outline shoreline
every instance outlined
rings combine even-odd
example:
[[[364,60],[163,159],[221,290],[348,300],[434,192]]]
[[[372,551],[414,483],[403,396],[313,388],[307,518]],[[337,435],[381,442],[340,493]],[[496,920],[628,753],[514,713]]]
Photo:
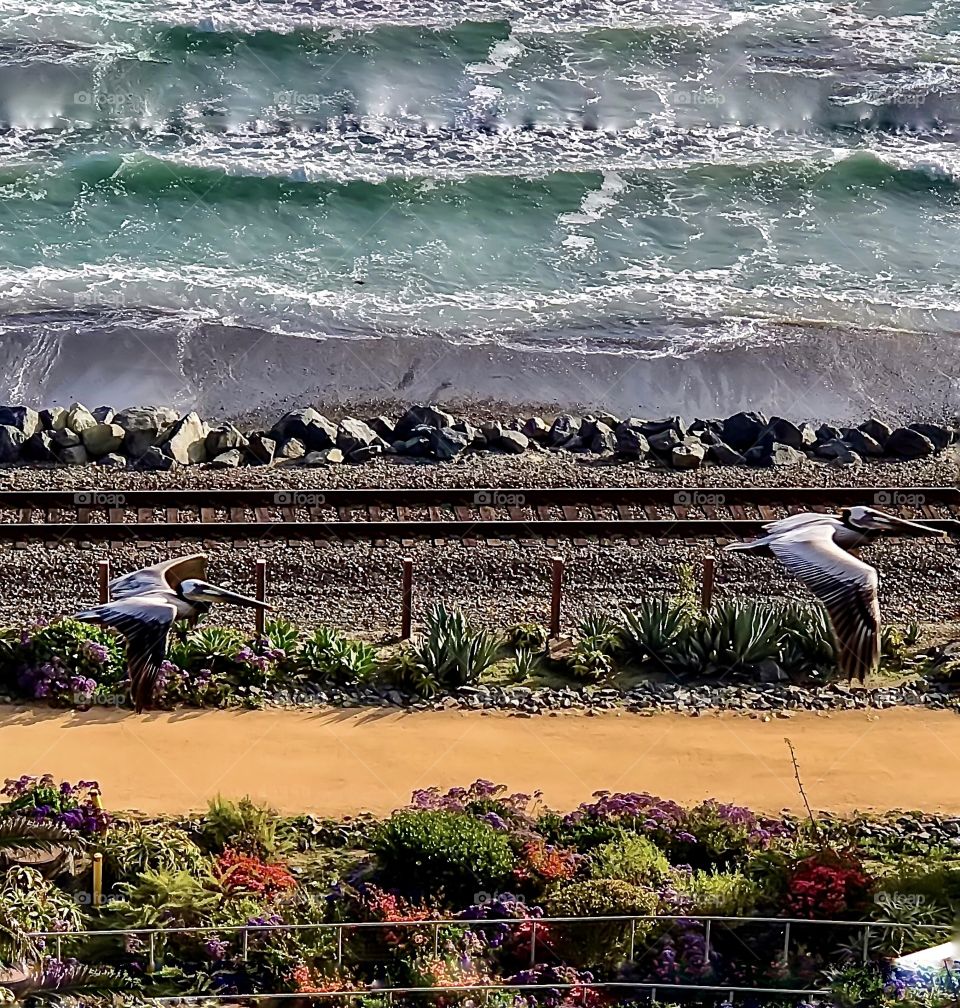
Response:
[[[849,328],[823,323],[744,321],[763,328],[753,343],[695,346],[674,352],[616,341],[610,348],[590,341],[589,330],[557,343],[455,340],[436,334],[393,334],[315,339],[196,321],[163,328],[104,316],[92,324],[88,314],[47,323],[42,312],[18,317],[5,331],[0,359],[0,399],[69,406],[71,402],[161,402],[217,419],[259,419],[316,400],[337,411],[394,409],[414,401],[443,401],[470,409],[497,403],[544,412],[608,410],[625,415],[723,416],[746,408],[821,422],[857,422],[872,413],[897,422],[915,418],[944,419],[960,410],[960,361],[952,334]]]
[[[803,812],[781,723],[719,716],[696,720],[669,713],[649,717],[611,712],[592,718],[569,714],[537,723],[498,714],[481,715],[456,712],[403,713],[338,710],[324,712],[224,711],[156,713],[139,717],[114,711],[77,713],[31,710],[0,711],[5,775],[49,772],[68,780],[78,774],[100,781],[109,807],[151,814],[181,814],[198,810],[217,793],[235,797],[247,794],[288,814],[351,815],[365,810],[383,815],[407,803],[415,787],[464,785],[480,777],[506,783],[511,790],[542,790],[548,806],[569,810],[598,790],[651,791],[685,804],[712,797],[768,812]],[[960,772],[960,723],[952,712],[901,710],[799,715],[788,724],[814,808],[838,814],[897,808],[960,814],[960,799],[942,788],[942,780]],[[920,750],[931,752],[930,762],[915,759]]]

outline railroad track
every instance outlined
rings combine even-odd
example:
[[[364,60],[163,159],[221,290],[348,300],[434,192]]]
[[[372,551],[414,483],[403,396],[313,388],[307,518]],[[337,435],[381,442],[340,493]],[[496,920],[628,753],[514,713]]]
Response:
[[[8,542],[216,541],[309,540],[356,538],[375,541],[452,540],[470,544],[506,538],[571,539],[575,541],[657,538],[730,540],[756,534],[764,522],[805,510],[832,511],[849,505],[867,504],[895,514],[918,518],[960,537],[960,489],[952,487],[874,488],[645,488],[613,487],[589,489],[573,488],[273,490],[0,491],[0,540]]]

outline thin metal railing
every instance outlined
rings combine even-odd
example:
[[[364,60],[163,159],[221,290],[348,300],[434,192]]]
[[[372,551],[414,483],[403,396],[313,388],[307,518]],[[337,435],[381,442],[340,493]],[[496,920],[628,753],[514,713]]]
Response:
[[[602,924],[619,923],[629,926],[629,963],[636,963],[636,928],[638,922],[664,923],[690,921],[704,924],[704,962],[709,963],[714,925],[766,924],[782,928],[784,933],[782,963],[788,964],[794,926],[813,927],[837,926],[863,930],[862,947],[862,963],[868,962],[870,932],[875,929],[920,931],[940,934],[953,930],[953,924],[919,924],[885,921],[730,916],[693,914],[651,914],[647,915],[616,915],[585,917],[496,918],[484,919],[447,918],[431,920],[326,922],[228,925],[215,925],[28,932],[30,939],[54,939],[57,957],[62,957],[62,944],[66,939],[111,938],[125,939],[131,936],[148,937],[149,972],[154,971],[156,958],[156,936],[161,935],[240,935],[243,960],[248,958],[250,932],[334,931],[336,935],[336,963],[342,964],[344,956],[344,933],[351,931],[432,928],[434,954],[439,955],[440,927],[480,928],[497,925],[517,926],[530,924],[530,966],[536,964],[538,925],[573,924],[590,927]]]

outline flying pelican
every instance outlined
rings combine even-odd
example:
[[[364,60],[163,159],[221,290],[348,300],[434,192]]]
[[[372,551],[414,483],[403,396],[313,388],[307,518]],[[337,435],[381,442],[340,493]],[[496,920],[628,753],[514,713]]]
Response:
[[[879,536],[903,534],[945,536],[946,532],[892,516],[866,506],[842,509],[841,515],[802,513],[764,525],[767,534],[750,542],[728,544],[726,551],[754,551],[775,556],[787,570],[799,577],[826,607],[834,635],[839,667],[850,682],[855,675],[861,683],[878,666],[880,649],[880,618],[877,570],[850,553]]]
[[[165,561],[114,579],[109,585],[109,601],[78,613],[74,618],[81,621],[108,626],[118,631],[126,639],[126,658],[133,702],[137,713],[150,708],[153,701],[161,665],[165,658],[169,631],[176,620],[185,619],[194,622],[216,601],[268,609],[267,604],[251,597],[236,593],[206,581],[206,558],[204,554],[194,554]]]

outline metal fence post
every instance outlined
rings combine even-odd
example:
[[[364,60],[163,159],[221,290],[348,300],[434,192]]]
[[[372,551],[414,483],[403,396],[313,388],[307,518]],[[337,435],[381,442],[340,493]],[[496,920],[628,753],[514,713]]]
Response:
[[[56,956],[57,960],[62,960],[62,939],[58,936],[55,941],[55,946]]]
[[[711,929],[712,921],[708,919],[705,923],[704,966],[709,966],[710,962],[711,944]]]
[[[785,925],[783,951],[783,963],[786,967],[789,963],[789,949],[791,934],[791,926],[789,920]]]
[[[147,972],[151,974],[156,971],[156,944],[155,940],[156,936],[155,932],[150,932],[149,937],[148,967]]]
[[[337,927],[337,963],[342,965],[343,951],[343,927],[341,925]]]
[[[558,638],[560,633],[562,588],[564,572],[564,559],[555,556],[552,560],[551,595],[551,605],[549,630],[551,638]]]
[[[409,640],[412,633],[412,588],[413,566],[412,558],[406,557],[402,560],[401,627],[401,640]]]
[[[247,928],[244,926],[242,933],[242,959],[246,962],[248,959],[248,937],[249,933]]]
[[[534,919],[531,924],[531,937],[530,960],[530,965],[532,968],[535,964],[536,950],[537,922]]]
[[[869,941],[871,929],[869,925],[864,928],[862,943],[862,961],[863,965],[867,964],[869,957]]]
[[[435,959],[439,957],[439,924],[435,924],[433,930],[433,950]]]
[[[257,559],[255,563],[255,596],[258,601],[262,602],[266,601],[266,559]],[[257,607],[255,611],[255,631],[258,638],[263,638],[265,631],[265,609]]]
[[[703,558],[702,571],[701,600],[701,610],[706,613],[711,605],[713,596],[715,580],[715,567],[716,561],[714,555],[708,555]]]
[[[629,963],[634,964],[635,962],[635,948],[636,926],[636,919],[632,917],[630,924]]]

